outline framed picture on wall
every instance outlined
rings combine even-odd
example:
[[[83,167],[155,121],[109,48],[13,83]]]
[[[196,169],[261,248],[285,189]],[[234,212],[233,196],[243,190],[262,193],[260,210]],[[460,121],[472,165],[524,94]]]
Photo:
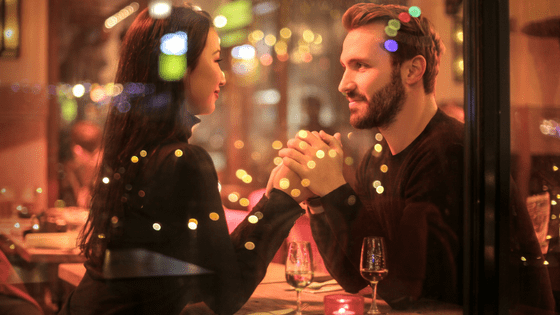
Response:
[[[17,58],[19,54],[20,38],[20,0],[0,0],[0,29],[1,33],[0,42],[0,58]]]

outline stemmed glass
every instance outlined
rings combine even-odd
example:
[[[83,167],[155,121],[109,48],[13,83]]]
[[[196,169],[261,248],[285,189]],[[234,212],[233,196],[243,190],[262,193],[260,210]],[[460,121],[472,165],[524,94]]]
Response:
[[[297,306],[296,315],[302,315],[300,294],[303,288],[307,287],[312,282],[314,273],[313,268],[313,263],[311,247],[309,242],[305,241],[296,241],[292,242],[289,242],[286,262],[285,267],[286,280],[290,286],[294,287],[297,293]]]
[[[384,314],[377,309],[376,299],[377,283],[387,275],[388,271],[385,258],[385,249],[383,237],[365,237],[362,244],[361,265],[360,271],[363,278],[369,281],[372,288],[372,301],[371,306],[367,314]]]

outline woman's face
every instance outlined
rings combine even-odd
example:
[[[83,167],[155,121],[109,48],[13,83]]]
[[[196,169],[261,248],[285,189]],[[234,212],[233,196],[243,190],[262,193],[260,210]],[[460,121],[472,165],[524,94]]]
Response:
[[[226,84],[225,78],[219,64],[221,57],[221,52],[218,34],[212,27],[208,33],[206,44],[199,58],[198,63],[194,70],[190,71],[185,81],[185,87],[188,104],[187,108],[191,114],[200,115],[211,114],[215,108],[215,103],[218,98],[221,86]]]

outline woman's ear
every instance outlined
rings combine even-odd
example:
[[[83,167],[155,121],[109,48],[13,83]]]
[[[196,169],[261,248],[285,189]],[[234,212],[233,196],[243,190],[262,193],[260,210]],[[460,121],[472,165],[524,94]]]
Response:
[[[418,55],[403,63],[402,72],[403,77],[403,81],[409,85],[413,85],[419,82],[421,82],[426,69],[426,60],[422,55]]]

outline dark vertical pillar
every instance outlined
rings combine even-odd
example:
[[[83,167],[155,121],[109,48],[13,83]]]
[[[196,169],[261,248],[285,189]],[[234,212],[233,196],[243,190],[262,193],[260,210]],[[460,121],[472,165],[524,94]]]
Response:
[[[466,63],[465,72],[465,121],[466,133],[465,232],[464,291],[465,314],[507,314],[509,309],[507,280],[509,245],[509,211],[510,137],[509,108],[510,104],[509,77],[509,8],[508,1],[491,0],[465,0],[464,5],[464,26],[466,38],[464,51]]]

